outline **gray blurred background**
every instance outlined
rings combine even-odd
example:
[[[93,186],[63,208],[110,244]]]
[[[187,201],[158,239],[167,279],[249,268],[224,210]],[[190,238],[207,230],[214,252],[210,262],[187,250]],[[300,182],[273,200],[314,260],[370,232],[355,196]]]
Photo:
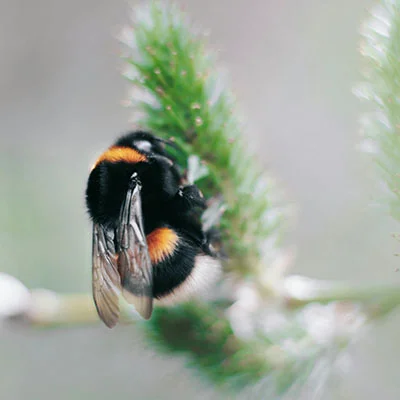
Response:
[[[247,117],[246,133],[257,149],[260,162],[280,180],[288,201],[297,207],[297,219],[286,241],[298,248],[294,272],[320,278],[337,279],[360,283],[383,282],[400,282],[400,274],[395,271],[400,262],[394,255],[400,246],[390,235],[397,227],[378,203],[381,194],[376,190],[368,160],[357,151],[359,104],[350,91],[359,78],[360,60],[357,52],[359,25],[372,2],[365,0],[252,0],[180,0],[194,19],[211,32],[210,41],[220,52],[220,60],[228,70],[243,113]],[[129,128],[130,111],[120,106],[128,86],[119,74],[118,46],[114,37],[120,26],[128,22],[128,3],[123,1],[0,0],[0,270],[15,275],[31,288],[42,287],[62,292],[88,292],[90,288],[90,226],[85,212],[83,194],[89,167],[99,153],[121,132]],[[146,399],[201,399],[222,398],[205,388],[182,367],[183,360],[161,357],[145,346],[134,329],[119,327],[111,332],[100,325],[94,327],[39,331],[0,329],[0,399],[102,399],[119,398]],[[398,312],[374,326],[351,348],[352,360],[351,372],[342,378],[339,386],[328,390],[327,399],[375,399],[396,400],[400,398],[399,346],[400,316]]]

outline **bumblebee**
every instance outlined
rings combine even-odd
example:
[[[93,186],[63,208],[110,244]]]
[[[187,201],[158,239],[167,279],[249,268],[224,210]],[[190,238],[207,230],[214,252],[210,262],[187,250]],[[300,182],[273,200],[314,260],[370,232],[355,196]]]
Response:
[[[86,191],[86,205],[93,224],[92,277],[93,298],[100,318],[111,329],[119,320],[119,293],[147,320],[151,317],[154,302],[168,305],[188,298],[200,290],[206,290],[220,275],[220,262],[211,245],[207,232],[202,231],[201,214],[206,208],[206,202],[198,187],[186,183],[175,162],[168,152],[168,146],[175,146],[172,142],[161,139],[147,132],[137,131],[123,135],[97,159],[89,175]]]

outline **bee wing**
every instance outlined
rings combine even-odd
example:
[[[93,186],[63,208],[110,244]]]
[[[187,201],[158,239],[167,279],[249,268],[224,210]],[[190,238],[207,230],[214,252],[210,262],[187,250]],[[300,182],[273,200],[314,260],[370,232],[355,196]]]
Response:
[[[99,316],[106,325],[111,328],[118,322],[119,316],[119,306],[120,278],[117,268],[117,259],[114,242],[114,231],[110,230],[99,224],[93,223],[93,242],[92,265],[92,288],[94,301]]]
[[[134,305],[138,313],[145,319],[149,319],[152,313],[153,305],[153,294],[152,283],[153,281],[152,268],[143,226],[143,221],[140,192],[141,188],[140,183],[134,175],[131,180],[131,186],[127,193],[120,215],[120,225],[118,231],[118,243],[119,247],[118,262],[118,267],[121,278],[122,290],[123,295],[128,302]]]

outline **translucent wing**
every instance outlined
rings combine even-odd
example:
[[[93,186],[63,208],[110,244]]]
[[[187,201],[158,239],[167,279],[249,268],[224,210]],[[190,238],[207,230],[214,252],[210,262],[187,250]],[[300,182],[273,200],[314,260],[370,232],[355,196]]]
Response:
[[[107,229],[103,226],[95,223],[93,226],[93,243],[92,266],[92,288],[94,301],[99,315],[102,320],[108,327],[112,328],[118,322],[119,316],[119,308],[120,276],[117,269],[117,260],[114,242],[114,231]]]
[[[120,224],[117,234],[117,238],[119,247],[118,252],[118,269],[121,277],[122,291],[125,298],[129,303],[133,304],[140,315],[145,319],[149,319],[152,313],[153,305],[152,274],[152,267],[148,251],[145,233],[144,233],[140,191],[141,191],[141,185],[135,174],[131,179],[131,184],[122,207],[120,217]]]

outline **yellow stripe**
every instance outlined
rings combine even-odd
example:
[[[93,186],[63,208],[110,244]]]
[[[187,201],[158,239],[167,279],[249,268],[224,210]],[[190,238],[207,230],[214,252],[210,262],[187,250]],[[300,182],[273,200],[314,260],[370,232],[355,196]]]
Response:
[[[147,235],[147,241],[150,258],[152,263],[156,264],[162,261],[169,256],[172,255],[177,246],[179,239],[178,235],[171,229],[164,227],[162,228],[158,228],[153,231]]]
[[[147,157],[140,153],[134,149],[128,147],[116,146],[111,147],[100,156],[96,162],[93,167],[94,169],[100,162],[107,161],[113,163],[121,162],[134,163],[143,162],[147,161]]]

